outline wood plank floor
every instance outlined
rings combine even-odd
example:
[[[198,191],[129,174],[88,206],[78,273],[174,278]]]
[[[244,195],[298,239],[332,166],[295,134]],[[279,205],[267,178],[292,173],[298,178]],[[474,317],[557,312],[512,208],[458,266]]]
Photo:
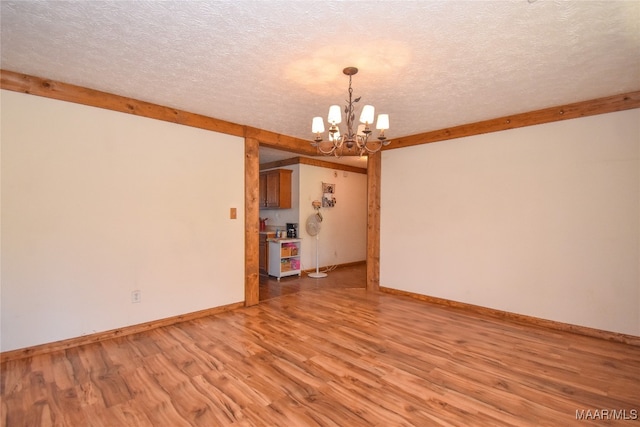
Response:
[[[640,425],[640,420],[576,419],[576,411],[601,417],[601,409],[623,411],[627,419],[640,409],[640,347],[520,325],[406,298],[362,289],[316,288],[281,296],[254,306],[122,338],[2,364],[2,426],[447,426],[551,426]]]
[[[301,276],[292,276],[284,277],[279,281],[273,277],[261,275],[259,279],[259,300],[261,301],[305,290],[335,288],[366,288],[366,264],[364,263],[340,267],[328,272],[328,276],[324,278],[320,278],[316,279],[308,277],[307,273],[303,272]]]

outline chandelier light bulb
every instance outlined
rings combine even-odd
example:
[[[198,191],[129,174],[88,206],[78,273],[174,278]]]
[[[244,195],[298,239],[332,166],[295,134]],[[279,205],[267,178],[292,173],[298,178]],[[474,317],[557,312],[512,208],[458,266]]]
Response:
[[[368,124],[372,124],[374,121],[374,115],[375,110],[373,106],[371,105],[365,105],[362,110],[360,118],[360,122],[363,123]]]
[[[377,122],[376,129],[381,130],[385,130],[389,129],[389,115],[387,114],[379,114],[378,117]]]
[[[325,129],[322,117],[314,117],[312,123],[312,133],[318,134],[322,133],[326,130]]]
[[[328,122],[331,124],[337,124],[341,123],[341,107],[338,105],[332,105],[329,110],[328,118]]]

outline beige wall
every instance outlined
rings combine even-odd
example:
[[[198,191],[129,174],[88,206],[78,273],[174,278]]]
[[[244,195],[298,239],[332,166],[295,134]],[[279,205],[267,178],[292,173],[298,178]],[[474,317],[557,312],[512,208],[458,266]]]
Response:
[[[244,146],[241,138],[115,112],[6,91],[1,91],[2,120],[1,139],[2,147],[1,350],[5,351],[103,331],[238,302],[244,301]],[[141,290],[142,303],[131,304],[132,290]],[[238,208],[238,220],[229,220],[230,207]]]
[[[381,256],[381,285],[427,295],[563,322],[640,336],[640,109],[626,111],[535,126],[384,152],[382,160]]]
[[[319,237],[319,267],[362,261],[366,260],[367,183],[365,174],[336,170],[322,167],[300,164],[300,234],[303,238],[303,254],[301,261],[304,269],[312,269],[316,267],[316,244],[315,237],[311,237],[306,233],[305,226],[307,218],[315,212],[312,206],[312,201],[322,199],[322,182],[335,184],[335,192],[336,203],[334,207],[321,208],[321,213],[323,217],[322,227]]]

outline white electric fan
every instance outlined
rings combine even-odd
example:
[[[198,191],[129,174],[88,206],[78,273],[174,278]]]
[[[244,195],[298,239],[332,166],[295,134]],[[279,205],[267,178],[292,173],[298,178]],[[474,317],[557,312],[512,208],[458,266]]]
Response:
[[[316,211],[316,213],[311,215],[307,218],[306,225],[306,229],[307,233],[311,236],[315,236],[316,240],[316,271],[308,274],[308,277],[315,278],[324,278],[328,276],[327,273],[321,272],[319,270],[319,234],[321,229],[321,225],[323,218],[319,210],[320,204],[318,201],[311,203]]]

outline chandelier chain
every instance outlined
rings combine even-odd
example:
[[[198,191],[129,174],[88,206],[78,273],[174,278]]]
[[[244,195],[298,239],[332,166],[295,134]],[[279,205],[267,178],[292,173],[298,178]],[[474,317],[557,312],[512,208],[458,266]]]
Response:
[[[345,112],[347,115],[347,136],[346,134],[347,139],[352,139],[353,137],[351,132],[353,125],[354,113],[354,109],[352,99],[352,95],[353,91],[352,86],[352,75],[349,75],[349,96],[348,107]]]

